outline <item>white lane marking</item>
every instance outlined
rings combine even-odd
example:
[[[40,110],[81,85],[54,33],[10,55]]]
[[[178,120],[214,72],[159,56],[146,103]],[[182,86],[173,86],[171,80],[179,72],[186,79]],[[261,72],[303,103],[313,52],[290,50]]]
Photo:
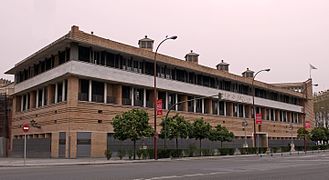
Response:
[[[167,176],[163,176],[148,178],[144,178],[132,179],[135,180],[154,180],[169,179],[174,179],[188,177],[192,177],[205,176],[209,176],[214,175],[228,173],[226,172],[213,172],[209,173],[201,173],[191,174],[179,175]]]

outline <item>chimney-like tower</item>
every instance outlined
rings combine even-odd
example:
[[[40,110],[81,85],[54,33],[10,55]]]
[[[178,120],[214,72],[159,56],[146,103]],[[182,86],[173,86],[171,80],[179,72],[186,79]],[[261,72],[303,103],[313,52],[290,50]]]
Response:
[[[216,65],[217,69],[223,71],[228,72],[229,70],[229,64],[224,62],[223,60],[220,61],[222,62]]]
[[[191,50],[190,53],[189,53],[185,55],[185,59],[186,61],[198,64],[198,58],[199,54],[193,52],[193,50]]]
[[[139,48],[147,49],[148,50],[152,51],[153,49],[154,40],[150,39],[146,36],[144,38],[138,41]]]
[[[247,68],[247,70],[242,73],[242,76],[245,77],[249,78],[253,78],[254,74],[254,71],[249,70],[249,68]]]

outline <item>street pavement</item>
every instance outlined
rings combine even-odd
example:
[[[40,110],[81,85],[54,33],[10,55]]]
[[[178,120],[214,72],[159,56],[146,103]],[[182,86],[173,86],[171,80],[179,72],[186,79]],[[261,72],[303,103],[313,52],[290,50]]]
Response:
[[[188,180],[207,179],[258,180],[278,179],[287,180],[320,179],[329,180],[329,153],[325,152],[319,153],[309,153],[301,155],[277,154],[273,156],[268,155],[260,157],[258,156],[237,156],[201,158],[190,158],[174,160],[169,159],[156,161],[152,160],[146,161],[110,161],[102,160],[109,163],[101,163],[101,160],[93,160],[100,163],[77,164],[66,164],[64,163],[60,164],[37,165],[22,167],[13,167],[6,166],[0,167],[0,180],[18,180],[22,179],[27,180],[64,180],[68,179],[73,180],[124,180],[128,179],[135,180],[142,180],[179,179]],[[76,162],[86,162],[87,160],[81,160],[77,159]],[[0,159],[0,165],[3,159]],[[42,160],[34,160],[37,162]]]

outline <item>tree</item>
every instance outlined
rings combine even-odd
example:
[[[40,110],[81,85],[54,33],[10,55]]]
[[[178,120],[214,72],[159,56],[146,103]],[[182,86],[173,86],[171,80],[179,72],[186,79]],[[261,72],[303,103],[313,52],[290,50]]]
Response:
[[[210,124],[204,121],[203,118],[197,118],[192,125],[192,136],[197,140],[199,140],[200,156],[201,156],[202,139],[208,138],[209,136],[211,127]]]
[[[129,139],[134,142],[133,143],[134,154],[133,158],[135,161],[136,147],[136,141],[142,138],[143,137],[149,137],[153,135],[154,131],[153,129],[148,123],[149,120],[148,115],[144,110],[140,109],[132,109],[132,110],[125,112],[124,113],[120,115],[116,115],[112,120],[113,120],[112,124],[114,129],[114,138],[118,139],[122,141]]]
[[[214,141],[220,141],[221,143],[221,149],[222,147],[222,143],[225,142],[230,142],[234,139],[234,135],[232,131],[231,133],[226,127],[222,127],[219,123],[216,127],[210,130],[209,140]]]
[[[313,129],[312,130],[310,133],[310,139],[313,141],[327,141],[327,129],[323,127],[317,127]]]
[[[298,133],[297,137],[300,139],[305,139],[303,138],[308,139],[310,138],[310,134],[309,133],[306,129],[302,127],[303,128],[299,128],[297,131],[297,135]]]
[[[161,137],[165,137],[166,136],[169,140],[175,139],[176,147],[177,152],[178,150],[178,138],[186,138],[189,136],[190,132],[191,124],[184,119],[184,117],[177,114],[176,115],[170,118],[164,119],[161,124],[162,126],[161,133]]]

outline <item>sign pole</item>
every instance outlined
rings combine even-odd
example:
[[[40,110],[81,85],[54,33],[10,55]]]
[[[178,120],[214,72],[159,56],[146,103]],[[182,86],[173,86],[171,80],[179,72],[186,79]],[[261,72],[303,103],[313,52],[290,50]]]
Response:
[[[26,164],[26,153],[27,149],[26,144],[27,146],[26,140],[27,142],[27,136],[25,132],[24,137],[24,167]]]
[[[24,166],[26,165],[26,161],[27,147],[27,134],[25,134],[29,131],[30,127],[29,124],[25,123],[24,122],[22,129],[24,133],[24,156],[23,154],[24,158]]]

